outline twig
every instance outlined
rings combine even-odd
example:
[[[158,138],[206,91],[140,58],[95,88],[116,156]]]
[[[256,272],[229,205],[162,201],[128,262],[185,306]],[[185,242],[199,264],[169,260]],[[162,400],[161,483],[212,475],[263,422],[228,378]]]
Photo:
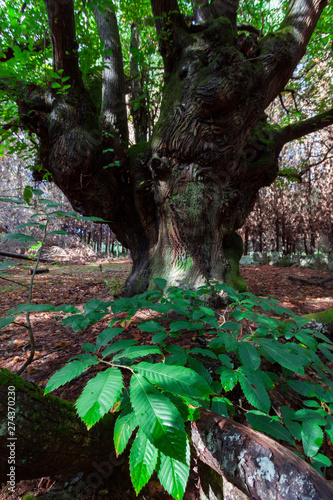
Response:
[[[7,278],[5,278],[2,276],[0,276],[0,279],[6,280],[6,281],[14,283],[24,287],[29,288],[29,286],[15,281]]]

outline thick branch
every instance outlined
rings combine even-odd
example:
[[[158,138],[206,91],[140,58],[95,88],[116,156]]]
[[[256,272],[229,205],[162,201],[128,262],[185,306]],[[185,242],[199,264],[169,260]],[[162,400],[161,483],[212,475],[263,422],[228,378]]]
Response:
[[[212,0],[212,6],[215,11],[215,17],[227,17],[230,21],[235,30],[236,29],[237,19],[237,12],[239,4],[239,0]]]
[[[151,0],[152,9],[154,17],[156,30],[158,35],[160,52],[162,56],[164,64],[166,79],[170,74],[179,58],[183,47],[181,32],[188,30],[184,19],[180,12],[177,0]]]
[[[69,0],[65,2],[59,2],[56,0],[45,0],[52,44],[54,69],[55,72],[59,72],[59,70],[63,70],[62,77],[70,77],[69,82],[71,86],[82,86],[82,76],[79,68],[78,55],[78,48],[76,40],[74,13],[74,7],[73,0]]]
[[[125,80],[124,75],[122,51],[116,16],[113,4],[109,1],[103,5],[103,12],[100,11],[97,6],[93,4],[93,10],[98,29],[100,40],[104,43],[103,52],[103,71],[102,78],[103,82],[102,89],[102,121],[112,127],[117,133],[122,141],[126,144],[128,143],[128,131],[126,107],[125,96]]]
[[[266,107],[283,90],[288,81],[292,76],[294,70],[306,51],[307,46],[323,10],[327,3],[327,0],[292,0],[290,4],[283,22],[278,30],[274,33],[268,34],[262,41],[262,49],[261,56],[267,88],[266,101]]]
[[[324,128],[333,124],[333,108],[328,110],[311,118],[289,125],[280,129],[280,131],[276,133],[278,138],[276,139],[279,150],[287,143],[300,138],[311,133],[318,131]]]

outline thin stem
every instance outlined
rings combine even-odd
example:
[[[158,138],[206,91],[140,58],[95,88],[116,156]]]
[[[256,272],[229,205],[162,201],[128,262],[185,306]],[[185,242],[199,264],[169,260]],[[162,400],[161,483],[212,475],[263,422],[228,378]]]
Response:
[[[35,345],[34,336],[30,320],[30,313],[29,310],[26,314],[26,319],[27,327],[29,332],[29,336],[31,349],[30,354],[27,360],[17,372],[18,375],[21,375],[28,365],[33,361],[35,353]],[[28,304],[30,304],[32,299],[32,295],[34,282],[34,278],[39,264],[44,245],[47,235],[47,229],[49,221],[46,220],[43,237],[40,249],[38,253],[37,258],[30,281],[28,300]]]

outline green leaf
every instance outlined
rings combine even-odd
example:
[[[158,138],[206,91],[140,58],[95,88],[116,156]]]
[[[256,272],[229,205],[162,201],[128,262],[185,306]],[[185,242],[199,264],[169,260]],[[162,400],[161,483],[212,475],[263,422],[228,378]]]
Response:
[[[322,467],[330,467],[331,465],[331,460],[326,456],[320,453],[318,453],[318,454],[313,457],[312,457],[311,461],[313,466],[317,465],[319,468]]]
[[[27,185],[28,186],[25,186],[23,193],[23,198],[26,203],[29,204],[33,196],[33,191],[31,186]]]
[[[268,415],[255,411],[250,411],[246,413],[246,418],[250,425],[255,429],[271,436],[278,440],[282,440],[287,442],[292,445],[296,444],[295,443],[293,438],[289,431],[280,423],[274,420]]]
[[[53,230],[55,231],[51,231],[47,234],[52,235],[54,234],[59,235],[67,235],[69,234],[65,231],[61,230]]]
[[[183,321],[175,321],[171,324],[170,329],[170,333],[175,332],[182,330],[184,330],[192,326],[194,324],[190,321],[186,320],[181,320]]]
[[[304,375],[304,370],[299,357],[297,354],[293,354],[289,352],[288,347],[282,344],[277,341],[269,339],[263,339],[261,338],[256,341],[261,347],[265,354],[266,354],[276,362],[282,366],[296,373]]]
[[[189,354],[200,354],[205,357],[208,357],[213,359],[217,359],[217,355],[213,352],[211,350],[198,347],[197,347],[188,351]]]
[[[163,363],[155,363],[153,364],[142,362],[132,368],[146,378],[152,383],[170,392],[181,395],[193,397],[204,397],[212,394],[212,390],[204,379],[194,371],[188,368],[181,366],[166,365]]]
[[[98,335],[96,342],[96,346],[97,350],[104,346],[109,342],[115,337],[121,333],[122,333],[124,329],[122,328],[108,328],[104,330]]]
[[[138,421],[138,425],[155,447],[167,455],[185,462],[186,434],[183,421],[179,412],[169,399],[162,394],[142,376],[134,373],[132,376],[130,386],[130,400]]]
[[[210,316],[214,317],[215,314],[213,310],[212,309],[205,306],[199,306],[199,309],[205,313],[206,314]]]
[[[66,365],[59,370],[54,374],[52,376],[48,382],[45,389],[45,395],[70,381],[82,373],[89,367],[93,365],[99,364],[99,360],[91,355],[88,359],[84,360],[74,361]]]
[[[115,449],[117,454],[121,454],[125,449],[130,438],[134,430],[138,425],[136,416],[132,408],[128,407],[120,414],[115,423],[114,432],[114,441]]]
[[[128,358],[129,359],[134,359],[152,354],[162,354],[162,352],[158,347],[152,346],[143,345],[141,346],[131,346],[127,348],[118,354],[113,357],[113,361],[116,362],[119,358],[124,357]]]
[[[0,263],[0,270],[6,269],[12,267],[12,266],[16,266],[20,264],[18,264],[9,262],[4,262]]]
[[[220,379],[222,385],[225,391],[230,391],[234,388],[238,381],[238,373],[228,368],[226,368],[221,372]]]
[[[149,480],[156,466],[158,455],[158,450],[148,439],[144,433],[139,429],[135,440],[131,449],[129,462],[130,468],[130,474],[133,486],[137,495]]]
[[[158,477],[162,485],[174,499],[178,500],[182,499],[185,491],[189,475],[190,467],[190,450],[188,441],[186,438],[186,464],[176,459],[166,455],[160,452],[160,461],[158,471]]]
[[[313,410],[311,409],[307,408],[295,411],[293,418],[295,420],[302,421],[300,422],[305,422],[310,421],[318,425],[326,425],[326,413],[324,409]]]
[[[88,430],[97,422],[111,409],[116,402],[119,395],[123,387],[123,380],[121,372],[117,367],[107,369],[99,374],[88,382],[81,395],[77,400],[75,405],[79,416],[86,423]]]
[[[16,313],[23,312],[40,312],[51,311],[55,311],[55,306],[48,304],[37,304],[28,303],[24,304],[20,304],[15,310],[12,310]]]
[[[36,238],[32,237],[33,236],[26,235],[22,233],[13,233],[9,234],[5,234],[4,237],[5,239],[10,240],[17,240],[21,243],[25,243],[34,241],[35,242],[37,241]]]
[[[257,350],[253,345],[248,342],[244,341],[240,343],[239,350],[239,355],[241,360],[244,365],[255,371],[259,368],[261,360],[260,356]]]
[[[307,421],[302,423],[302,443],[304,452],[306,456],[310,457],[314,457],[323,443],[323,431],[320,426],[315,423],[311,421]]]
[[[239,323],[230,321],[228,321],[221,325],[221,329],[224,330],[228,330],[234,332],[240,332],[241,330],[241,326]]]
[[[228,407],[228,405],[230,409],[230,404],[232,408],[232,406],[231,402],[226,398],[220,397],[214,397],[213,399],[212,397],[211,411],[212,411],[226,418],[229,418]]]
[[[96,351],[96,346],[94,344],[90,343],[85,343],[81,346],[84,351],[88,353],[93,353],[93,355]]]
[[[166,280],[161,278],[158,278],[154,280],[154,282],[157,286],[163,290],[166,286],[167,285],[167,281]]]
[[[201,362],[197,359],[189,355],[188,357],[188,361],[189,367],[201,376],[207,383],[210,387],[213,381],[211,376],[209,372]]]
[[[11,316],[7,316],[7,317],[0,318],[0,329],[3,328],[12,323],[15,321],[15,317]]]
[[[184,366],[187,361],[187,356],[184,351],[184,349],[180,346],[176,345],[172,345],[165,349],[166,352],[173,354],[169,357],[166,357],[165,362],[165,364],[170,365],[177,365]]]
[[[246,398],[252,406],[268,414],[271,404],[270,399],[266,391],[263,381],[261,380],[258,372],[253,372],[245,367],[240,367],[238,370],[238,377],[241,387]]]
[[[153,320],[151,320],[137,326],[142,331],[150,333],[159,332],[164,332],[165,330],[165,328],[160,325],[159,324],[159,323]]]
[[[109,355],[115,353],[132,346],[136,344],[138,342],[137,341],[130,339],[123,339],[125,340],[120,340],[115,342],[111,345],[109,346],[103,351],[102,356],[104,358]]]

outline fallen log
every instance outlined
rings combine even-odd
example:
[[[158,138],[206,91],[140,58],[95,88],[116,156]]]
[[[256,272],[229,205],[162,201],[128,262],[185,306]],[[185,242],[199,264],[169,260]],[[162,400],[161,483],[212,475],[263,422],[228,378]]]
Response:
[[[94,470],[94,465],[103,462],[109,462],[111,467],[115,458],[114,448],[112,442],[114,422],[114,414],[107,414],[98,424],[88,431],[85,425],[77,415],[73,404],[66,401],[50,395],[44,396],[42,389],[5,369],[0,369],[0,437],[0,483],[6,483],[8,479],[10,451],[9,444],[14,443],[13,449],[15,456],[15,480],[32,479],[58,474],[62,475]],[[8,419],[8,411],[15,411],[15,417],[12,421]],[[15,394],[14,399],[9,399],[9,392]],[[14,436],[9,435],[10,430],[14,432]],[[16,438],[11,442],[10,437]]]
[[[36,261],[37,259],[34,257],[30,257],[20,254],[10,252],[0,251],[0,256],[9,257],[17,259],[32,261]],[[51,263],[51,264],[56,263],[55,261],[43,258],[39,258],[40,262]]]
[[[114,414],[108,414],[89,431],[76,414],[73,404],[50,395],[44,396],[42,389],[5,369],[0,369],[0,481],[7,484],[10,450],[8,443],[15,442],[15,481],[57,475],[64,475],[86,471],[92,471],[104,478],[112,474],[113,466],[122,465],[124,458],[116,459],[113,443]],[[201,419],[192,424],[192,442],[199,459],[209,467],[198,467],[201,485],[206,485],[207,489],[202,487],[202,498],[212,498],[221,497],[223,491],[225,500],[248,499],[259,500],[273,499],[280,500],[303,500],[307,498],[313,500],[333,500],[333,487],[309,465],[286,448],[260,433],[233,421],[219,416],[207,410],[201,410]],[[16,410],[14,421],[16,441],[9,441],[8,411]],[[222,486],[222,481],[215,481],[211,487],[216,472],[227,480]],[[8,392],[15,393],[15,405],[9,404]],[[215,490],[217,495],[214,497],[209,493]]]
[[[331,281],[333,281],[333,276],[330,276],[323,279],[321,279],[318,277],[313,277],[312,280],[307,279],[293,276],[289,276],[289,279],[293,281],[299,281],[303,283],[315,286],[323,286],[327,283]]]
[[[312,467],[288,449],[266,436],[232,420],[224,418],[207,410],[201,410],[201,418],[196,422],[192,424],[192,441],[199,459],[239,489],[251,500],[288,500],[292,499],[299,500],[306,498],[313,500],[333,500],[333,485],[327,481]]]
[[[47,268],[40,268],[35,270],[35,274],[44,274],[49,273],[49,269]],[[29,269],[28,272],[29,275],[32,275],[34,273],[34,269]]]

